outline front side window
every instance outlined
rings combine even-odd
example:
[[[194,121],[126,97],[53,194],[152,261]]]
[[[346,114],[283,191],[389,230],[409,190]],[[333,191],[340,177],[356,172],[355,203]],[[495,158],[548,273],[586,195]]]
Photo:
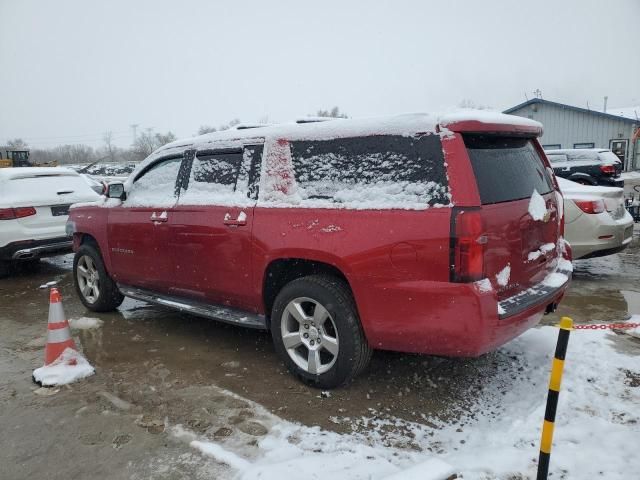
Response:
[[[128,197],[125,203],[128,206],[170,206],[176,203],[176,182],[183,157],[177,157],[158,161],[145,170],[137,177],[128,193]]]
[[[326,206],[369,209],[389,208],[418,209],[430,206],[451,204],[440,137],[436,135],[406,136],[392,135],[374,136],[316,140],[294,141],[290,143],[292,164],[296,185],[296,190],[301,206]]]

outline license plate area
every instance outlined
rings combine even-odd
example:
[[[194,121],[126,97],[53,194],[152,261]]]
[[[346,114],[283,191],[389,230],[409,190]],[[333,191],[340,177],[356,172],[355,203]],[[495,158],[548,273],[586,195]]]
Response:
[[[70,205],[59,205],[55,206],[52,206],[51,209],[52,216],[65,216],[69,214],[69,209]]]

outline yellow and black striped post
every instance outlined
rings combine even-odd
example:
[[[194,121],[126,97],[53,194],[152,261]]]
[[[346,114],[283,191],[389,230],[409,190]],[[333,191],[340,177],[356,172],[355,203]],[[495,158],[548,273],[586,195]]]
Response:
[[[573,324],[573,320],[568,317],[561,317],[560,329],[551,371],[547,401],[541,439],[540,452],[538,465],[537,480],[547,480],[550,462],[550,458],[556,413],[566,353],[570,334]]]

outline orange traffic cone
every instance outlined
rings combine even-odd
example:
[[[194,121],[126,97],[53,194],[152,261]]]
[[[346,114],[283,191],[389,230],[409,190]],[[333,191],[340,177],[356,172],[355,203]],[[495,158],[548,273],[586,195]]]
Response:
[[[57,359],[67,347],[77,351],[76,345],[71,337],[69,324],[65,316],[59,291],[55,288],[51,288],[50,295],[50,304],[48,320],[48,332],[47,343],[45,349],[45,366],[49,365]]]

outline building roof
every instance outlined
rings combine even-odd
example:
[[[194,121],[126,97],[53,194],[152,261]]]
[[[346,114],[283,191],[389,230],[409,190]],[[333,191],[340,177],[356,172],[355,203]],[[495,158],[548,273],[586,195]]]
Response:
[[[640,122],[634,115],[634,108],[640,116],[640,107],[635,107],[611,109],[610,111],[615,113],[606,113],[596,110],[592,110],[542,99],[538,98],[534,98],[506,110],[502,113],[510,114],[524,107],[535,104],[543,104],[553,106],[578,112],[590,114],[609,119],[630,123],[639,124]]]

